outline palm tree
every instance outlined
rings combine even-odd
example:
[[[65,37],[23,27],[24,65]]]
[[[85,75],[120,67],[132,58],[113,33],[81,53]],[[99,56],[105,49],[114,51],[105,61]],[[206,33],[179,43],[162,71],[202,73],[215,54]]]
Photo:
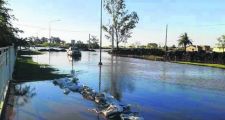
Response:
[[[183,33],[185,34],[181,35],[179,40],[177,41],[179,42],[178,45],[180,46],[184,46],[184,50],[186,51],[187,44],[188,45],[192,44],[192,42],[189,38],[187,34],[188,33]]]

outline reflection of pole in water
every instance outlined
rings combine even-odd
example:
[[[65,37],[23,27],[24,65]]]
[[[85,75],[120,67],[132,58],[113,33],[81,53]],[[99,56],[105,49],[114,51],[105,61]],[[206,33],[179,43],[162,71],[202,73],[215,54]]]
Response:
[[[74,62],[73,64],[74,60],[72,56],[71,59],[72,57],[72,68],[71,73],[74,77],[75,73],[74,68]]]
[[[99,93],[101,93],[101,67],[103,66],[99,65]],[[100,120],[100,114],[98,112],[97,116],[97,120]],[[97,105],[98,108],[101,108],[99,107],[101,106]]]
[[[90,63],[90,50],[88,53],[88,63]]]
[[[70,56],[67,56],[67,57],[69,61],[69,64],[71,61],[71,66],[72,68],[70,72],[70,73],[73,77],[75,75],[74,64],[74,58]]]
[[[111,69],[111,73],[112,75],[111,80],[111,84],[110,91],[113,96],[118,100],[120,100],[122,95],[121,91],[119,90],[121,89],[119,83],[117,82],[121,82],[120,79],[121,79],[118,72],[122,72],[117,70],[121,68],[118,68],[119,65],[118,60],[117,58],[119,57],[115,56],[115,65],[114,63],[114,59],[112,55],[111,62],[111,67],[112,65]]]
[[[167,63],[163,63],[162,66],[162,80],[167,80]]]
[[[72,58],[72,72],[73,70],[73,56]]]
[[[101,66],[99,66],[99,94],[101,91]]]

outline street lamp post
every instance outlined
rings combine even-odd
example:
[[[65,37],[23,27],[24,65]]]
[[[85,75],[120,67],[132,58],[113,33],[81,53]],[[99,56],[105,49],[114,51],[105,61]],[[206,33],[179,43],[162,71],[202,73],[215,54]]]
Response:
[[[100,14],[100,49],[99,47],[100,51],[100,60],[99,65],[102,65],[102,4],[103,4],[102,0],[101,1],[101,5],[100,9],[101,7]]]
[[[62,20],[57,19],[59,20],[53,20],[49,21],[49,65],[50,63],[50,51],[51,37],[51,25],[53,22],[57,22]]]

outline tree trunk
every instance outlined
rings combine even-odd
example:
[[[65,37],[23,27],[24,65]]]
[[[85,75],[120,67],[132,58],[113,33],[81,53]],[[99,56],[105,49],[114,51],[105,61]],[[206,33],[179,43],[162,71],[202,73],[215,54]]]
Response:
[[[119,50],[119,42],[117,40],[117,50]]]
[[[114,49],[114,27],[112,27],[112,31],[111,35],[112,39],[112,48],[111,49],[113,53]]]
[[[117,47],[116,45],[117,49],[116,47],[117,51],[119,48],[119,42],[118,38],[119,40],[118,35],[118,30],[116,28],[116,43]]]

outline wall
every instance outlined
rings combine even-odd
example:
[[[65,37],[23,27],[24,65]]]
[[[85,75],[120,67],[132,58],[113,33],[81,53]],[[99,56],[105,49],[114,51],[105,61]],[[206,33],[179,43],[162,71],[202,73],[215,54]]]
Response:
[[[10,46],[8,47],[0,48],[0,113],[2,110],[3,105],[5,98],[6,92],[8,88],[8,84],[11,79],[12,81],[12,75],[14,68],[14,66],[16,58],[16,54],[14,46]]]

